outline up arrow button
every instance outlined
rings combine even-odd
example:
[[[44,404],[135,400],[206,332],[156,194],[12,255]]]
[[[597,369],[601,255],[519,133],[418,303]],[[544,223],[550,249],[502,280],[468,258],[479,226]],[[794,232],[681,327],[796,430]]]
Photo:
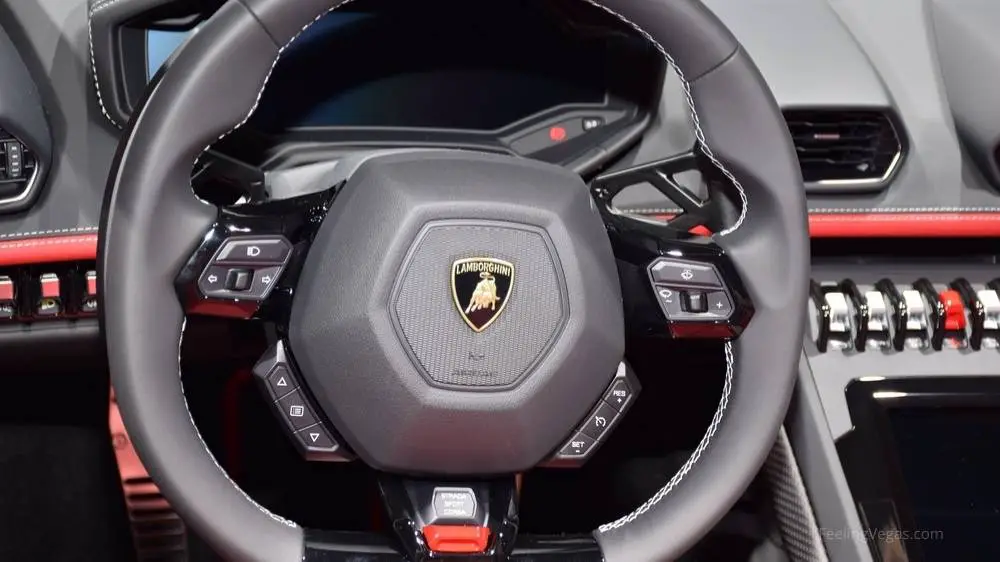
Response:
[[[286,366],[279,364],[274,369],[266,378],[266,384],[270,394],[275,401],[282,398],[297,388],[298,386],[295,380],[288,370]]]

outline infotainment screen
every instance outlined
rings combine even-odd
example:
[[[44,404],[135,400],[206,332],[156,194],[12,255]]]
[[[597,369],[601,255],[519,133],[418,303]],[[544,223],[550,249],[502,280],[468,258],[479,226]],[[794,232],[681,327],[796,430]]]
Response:
[[[837,443],[838,450],[875,560],[905,560],[909,562],[949,562],[994,561],[1000,557],[1000,381],[992,378],[959,379],[949,378],[855,383],[847,390],[854,430]]]
[[[939,540],[922,539],[919,544],[927,561],[994,560],[1000,558],[1000,407],[906,407],[887,410],[916,529],[937,532]]]

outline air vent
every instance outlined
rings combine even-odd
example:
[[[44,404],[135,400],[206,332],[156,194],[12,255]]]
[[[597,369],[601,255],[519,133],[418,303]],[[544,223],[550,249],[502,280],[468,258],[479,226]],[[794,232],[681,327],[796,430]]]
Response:
[[[884,111],[802,110],[787,110],[784,114],[799,160],[803,178],[808,187],[821,187],[825,189],[867,189],[884,187],[898,168],[903,155],[903,144],[892,119]]]
[[[0,201],[10,201],[19,199],[27,194],[35,177],[37,162],[34,153],[24,145],[21,141],[5,131],[0,130]]]

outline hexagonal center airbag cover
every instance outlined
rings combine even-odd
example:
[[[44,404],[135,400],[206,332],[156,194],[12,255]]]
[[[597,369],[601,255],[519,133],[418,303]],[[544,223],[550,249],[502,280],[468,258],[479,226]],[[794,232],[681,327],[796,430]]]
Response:
[[[508,157],[453,151],[416,151],[371,158],[347,181],[328,213],[309,251],[294,297],[289,329],[289,349],[311,393],[346,441],[362,459],[380,470],[428,474],[495,474],[526,470],[541,461],[567,437],[611,380],[624,351],[622,306],[617,270],[604,226],[581,179],[567,170],[541,163]]]
[[[520,380],[544,355],[568,318],[568,308],[561,271],[553,257],[552,245],[543,229],[522,224],[491,221],[434,221],[424,227],[404,263],[393,292],[391,312],[404,342],[412,352],[417,368],[434,383],[459,388],[476,387],[481,388],[510,386]],[[478,307],[478,294],[491,292],[490,303]],[[442,282],[442,273],[451,271],[450,288]],[[492,288],[502,283],[498,298],[492,298]]]

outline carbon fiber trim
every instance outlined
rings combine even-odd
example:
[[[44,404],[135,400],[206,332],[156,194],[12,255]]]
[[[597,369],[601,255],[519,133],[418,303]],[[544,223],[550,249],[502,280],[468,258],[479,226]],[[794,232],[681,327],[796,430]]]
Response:
[[[775,514],[786,552],[791,562],[830,562],[822,541],[817,523],[793,452],[785,428],[781,427],[776,442],[765,463],[763,473],[771,489]]]

